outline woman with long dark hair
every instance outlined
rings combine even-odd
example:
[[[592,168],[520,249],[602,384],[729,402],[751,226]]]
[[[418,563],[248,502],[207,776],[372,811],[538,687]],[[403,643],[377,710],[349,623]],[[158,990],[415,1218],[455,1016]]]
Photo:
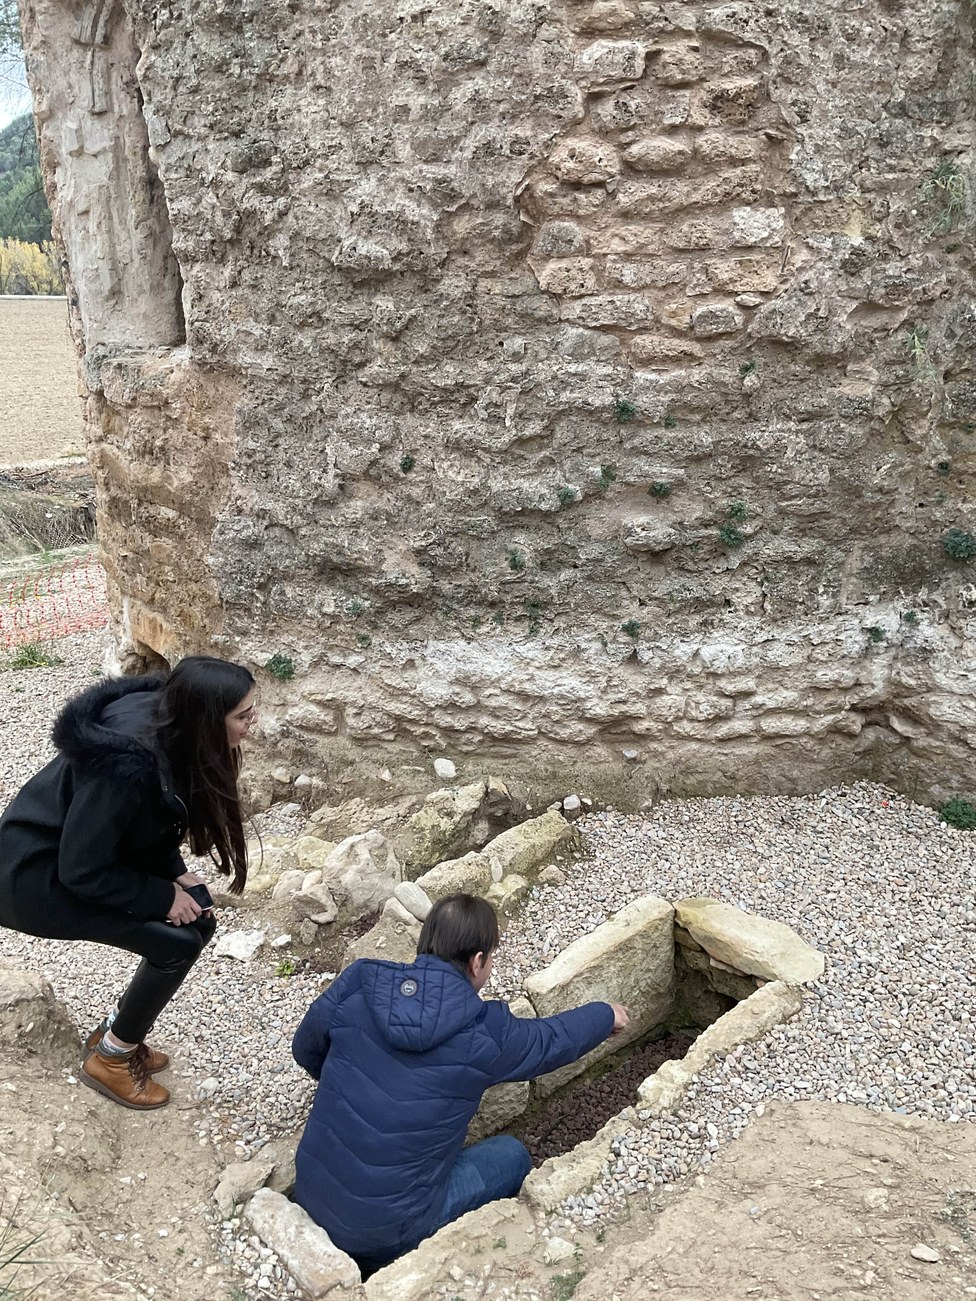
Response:
[[[171,1095],[153,1076],[168,1065],[167,1055],[149,1048],[144,1039],[216,930],[202,878],[186,870],[178,847],[186,836],[193,854],[209,854],[222,874],[232,876],[231,891],[241,893],[247,875],[246,849],[237,784],[241,744],[255,715],[253,677],[244,667],[208,656],[184,658],[168,675],[108,680],[72,699],[58,717],[51,736],[60,753],[21,789],[0,820],[0,925],[36,936],[97,942],[138,954],[142,959],[116,1007],[87,1038],[81,1081],[125,1106],[143,1110],[163,1106]]]

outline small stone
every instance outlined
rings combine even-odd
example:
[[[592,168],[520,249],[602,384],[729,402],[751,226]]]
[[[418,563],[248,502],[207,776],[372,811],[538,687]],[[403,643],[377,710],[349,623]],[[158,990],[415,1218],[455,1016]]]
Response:
[[[575,1251],[574,1244],[560,1237],[552,1236],[546,1245],[544,1256],[545,1262],[550,1265],[559,1263],[572,1257]]]
[[[936,1250],[923,1243],[918,1243],[912,1248],[910,1253],[911,1257],[922,1262],[929,1263],[937,1263],[941,1260],[940,1253]]]
[[[581,800],[579,796],[575,794],[570,794],[563,799],[562,803],[562,807],[565,812],[574,812],[579,810],[581,806]]]
[[[451,760],[444,758],[437,758],[434,762],[434,770],[437,777],[442,780],[453,780],[456,775],[456,766]]]
[[[422,887],[411,881],[405,881],[400,883],[395,887],[393,896],[413,917],[422,922],[426,919],[432,905],[432,901]]]
[[[539,874],[538,879],[539,883],[544,885],[559,886],[565,884],[567,878],[564,872],[553,864],[542,869]]]
[[[741,328],[743,321],[742,313],[731,305],[709,304],[696,309],[692,314],[692,329],[696,336],[708,338],[733,333]]]
[[[244,962],[251,961],[264,942],[265,938],[265,930],[231,932],[221,937],[216,943],[213,950],[213,958],[228,957]]]
[[[271,947],[278,949],[283,948],[290,944],[292,941],[292,936],[289,934],[282,934],[271,941]]]
[[[632,749],[625,749],[621,752],[624,759],[631,762],[636,761],[639,757],[639,751]]]

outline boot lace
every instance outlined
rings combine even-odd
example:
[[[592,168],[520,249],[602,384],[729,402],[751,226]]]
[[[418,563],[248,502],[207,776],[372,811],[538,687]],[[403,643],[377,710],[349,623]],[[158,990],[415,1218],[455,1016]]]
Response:
[[[150,1050],[145,1043],[140,1043],[128,1061],[128,1070],[138,1091],[144,1090],[151,1079],[149,1068],[151,1057]]]

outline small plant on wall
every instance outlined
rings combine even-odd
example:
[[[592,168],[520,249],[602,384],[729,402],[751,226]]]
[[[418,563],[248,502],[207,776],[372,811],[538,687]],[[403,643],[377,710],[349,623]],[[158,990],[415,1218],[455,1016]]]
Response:
[[[732,549],[737,548],[743,544],[745,540],[745,536],[738,528],[731,524],[725,524],[719,528],[719,535],[720,539],[725,546]]]
[[[621,625],[621,631],[636,641],[640,637],[641,625],[637,619],[629,619]]]
[[[648,495],[658,500],[663,500],[671,494],[672,489],[671,484],[665,481],[653,481],[648,488]]]
[[[618,423],[627,423],[633,420],[637,415],[638,409],[635,403],[629,399],[620,395],[617,395],[614,402],[614,415]]]
[[[295,674],[295,668],[293,660],[289,657],[277,652],[266,664],[266,668],[272,677],[279,681],[287,681],[293,678]]]
[[[943,549],[946,555],[955,560],[962,561],[970,561],[976,554],[976,537],[972,534],[954,527],[946,533],[942,540]]]

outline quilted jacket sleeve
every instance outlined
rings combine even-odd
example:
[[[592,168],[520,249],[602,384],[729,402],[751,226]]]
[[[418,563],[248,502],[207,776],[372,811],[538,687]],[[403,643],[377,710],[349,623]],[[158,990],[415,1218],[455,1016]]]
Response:
[[[292,1049],[294,1060],[310,1075],[318,1081],[329,1049],[331,1029],[336,1010],[348,989],[350,969],[346,969],[325,993],[319,996],[310,1006],[294,1035]]]
[[[535,1019],[515,1017],[504,1003],[491,1003],[490,1023],[492,1032],[498,1036],[499,1052],[492,1071],[493,1083],[531,1079],[577,1060],[607,1038],[613,1029],[614,1012],[608,1003],[594,1002],[552,1017]]]

